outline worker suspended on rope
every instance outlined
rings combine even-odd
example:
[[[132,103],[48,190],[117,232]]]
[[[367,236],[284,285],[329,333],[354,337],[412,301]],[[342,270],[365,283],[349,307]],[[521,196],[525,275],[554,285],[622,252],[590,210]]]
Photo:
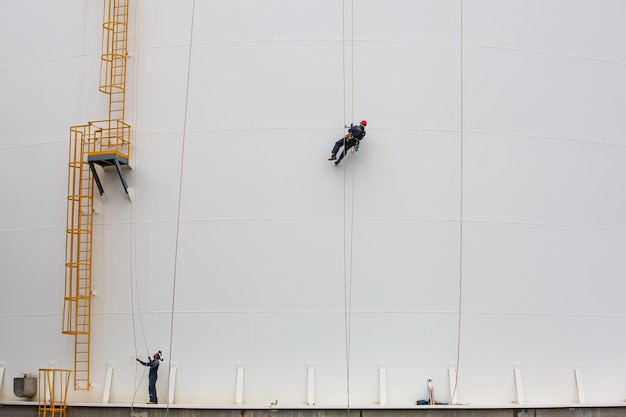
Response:
[[[148,404],[158,404],[156,388],[156,383],[158,375],[159,362],[163,360],[162,357],[162,353],[159,349],[159,351],[153,355],[153,359],[151,359],[149,355],[147,361],[143,361],[136,357],[137,362],[138,362],[145,366],[150,367],[149,376],[149,388],[148,388],[150,400],[149,400]]]
[[[354,147],[357,152],[361,140],[365,137],[366,133],[365,127],[367,126],[367,120],[362,120],[357,126],[351,124],[347,134],[341,139],[336,142],[333,147],[331,157],[327,160],[331,161],[335,161],[335,165],[339,164],[346,154],[348,150]],[[342,145],[344,149],[337,160],[337,154]]]

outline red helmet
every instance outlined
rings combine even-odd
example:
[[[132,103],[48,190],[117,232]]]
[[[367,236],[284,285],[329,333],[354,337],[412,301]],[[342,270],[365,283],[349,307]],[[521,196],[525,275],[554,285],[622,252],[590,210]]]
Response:
[[[361,125],[366,126],[367,126],[367,122],[366,120],[362,120],[360,123]]]

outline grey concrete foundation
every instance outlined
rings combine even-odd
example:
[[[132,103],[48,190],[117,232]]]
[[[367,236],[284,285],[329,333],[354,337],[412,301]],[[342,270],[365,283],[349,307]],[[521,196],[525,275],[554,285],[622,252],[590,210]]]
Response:
[[[67,417],[626,417],[626,407],[594,407],[572,408],[514,408],[510,409],[450,408],[444,408],[440,409],[429,407],[410,409],[383,409],[377,410],[365,409],[292,409],[265,410],[261,409],[231,409],[227,410],[217,409],[195,409],[156,407],[127,408],[123,407],[104,407],[68,406]],[[0,417],[38,417],[38,407],[33,405],[0,405]]]

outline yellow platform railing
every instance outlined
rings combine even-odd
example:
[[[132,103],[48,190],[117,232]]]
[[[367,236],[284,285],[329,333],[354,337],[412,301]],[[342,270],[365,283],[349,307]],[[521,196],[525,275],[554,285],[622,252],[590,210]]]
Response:
[[[70,378],[71,370],[57,369],[39,369],[39,398],[38,417],[65,417],[67,414],[67,397]]]

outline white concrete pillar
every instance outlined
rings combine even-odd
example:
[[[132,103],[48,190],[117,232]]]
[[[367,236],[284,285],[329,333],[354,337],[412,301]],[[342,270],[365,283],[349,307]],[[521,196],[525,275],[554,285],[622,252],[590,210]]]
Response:
[[[525,403],[523,388],[522,374],[521,367],[520,363],[516,362],[514,364],[514,372],[516,388],[517,396],[517,403],[521,405]]]
[[[380,405],[387,405],[387,363],[383,361],[378,363],[379,389],[379,401]]]
[[[104,389],[102,403],[108,403],[109,401],[111,389],[112,381],[112,376],[115,365],[115,361],[107,361],[107,365],[104,385]]]
[[[243,396],[244,380],[245,368],[246,362],[244,361],[237,362],[236,385],[236,390],[235,405],[243,405]]]
[[[176,380],[178,365],[178,361],[171,361],[170,366],[169,386],[168,389],[168,404],[173,404],[174,402],[174,397]]]
[[[457,389],[458,391],[457,382],[457,372],[453,365],[449,363],[448,370],[449,381],[450,399],[450,404],[457,404]]]
[[[579,363],[575,363],[574,366],[574,370],[579,401],[580,405],[585,403],[585,396],[583,384],[582,374]]]
[[[307,405],[312,406],[315,404],[315,400],[314,396],[315,392],[315,373],[314,362],[308,361],[307,364]]]

